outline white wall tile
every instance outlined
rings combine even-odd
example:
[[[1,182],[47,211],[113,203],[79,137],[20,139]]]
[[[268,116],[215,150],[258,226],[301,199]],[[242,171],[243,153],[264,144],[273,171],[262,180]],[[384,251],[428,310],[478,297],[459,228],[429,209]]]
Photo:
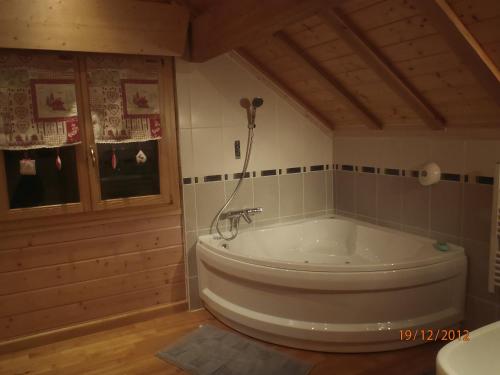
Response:
[[[190,87],[190,74],[182,73],[177,72],[176,77],[177,101],[179,128],[191,128],[191,110]]]
[[[422,138],[404,138],[398,139],[399,147],[399,151],[400,167],[406,169],[412,170],[416,170],[426,163],[430,161],[430,151],[431,143],[429,139],[421,137]]]
[[[331,132],[328,132],[321,128],[317,125],[309,121],[307,121],[304,133],[305,157],[305,165],[309,166],[321,164],[331,164],[332,156],[333,140]]]
[[[220,174],[223,168],[224,163],[222,141],[222,128],[198,128],[192,129],[194,164],[194,172],[196,176],[200,176],[216,174]]]
[[[305,159],[304,128],[304,118],[292,107],[287,102],[277,102],[277,130],[279,154],[278,166],[282,168],[300,166],[304,165]]]
[[[430,140],[430,159],[429,161],[437,163],[440,167],[442,172],[462,174],[465,172],[465,143],[463,140],[447,139],[438,138]]]
[[[244,163],[248,134],[248,129],[245,125],[240,127],[228,127],[222,128],[223,146],[223,152],[224,162],[222,167],[221,165],[221,171],[228,173],[236,173],[241,171]],[[235,159],[234,148],[234,143],[236,140],[240,140],[240,147],[241,159]],[[251,171],[253,167],[253,162],[254,158],[252,158],[248,170]],[[255,156],[254,149],[251,156]]]
[[[191,177],[195,176],[193,154],[192,134],[191,129],[179,129],[179,143],[180,151],[181,167],[182,177]]]
[[[220,127],[222,123],[222,101],[219,92],[210,80],[201,70],[197,69],[191,74],[190,81],[190,92],[191,114],[191,124],[193,128],[206,127]]]
[[[472,140],[466,141],[465,164],[465,173],[482,176],[494,176],[495,166],[496,163],[500,163],[500,140]]]

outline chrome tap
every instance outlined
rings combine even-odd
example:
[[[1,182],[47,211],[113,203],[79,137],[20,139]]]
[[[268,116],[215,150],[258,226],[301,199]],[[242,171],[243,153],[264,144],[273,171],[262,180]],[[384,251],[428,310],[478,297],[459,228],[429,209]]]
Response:
[[[256,208],[250,208],[230,211],[222,214],[220,219],[229,219],[231,231],[234,228],[238,228],[240,220],[242,217],[248,224],[252,223],[252,218],[250,217],[256,214],[263,212],[263,207],[258,207]]]

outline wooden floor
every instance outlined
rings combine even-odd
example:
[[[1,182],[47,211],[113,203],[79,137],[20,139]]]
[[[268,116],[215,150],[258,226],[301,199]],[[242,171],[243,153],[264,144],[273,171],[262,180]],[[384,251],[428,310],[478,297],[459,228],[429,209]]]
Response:
[[[89,335],[71,339],[39,347],[0,356],[0,374],[12,375],[17,374],[121,374],[186,374],[185,372],[155,357],[156,352],[197,327],[198,325],[209,322],[223,328],[229,329],[216,320],[205,310],[194,312],[184,312]],[[272,346],[295,357],[314,363],[311,375],[325,374],[338,375],[401,375],[425,375],[434,373],[435,355],[442,345],[428,344],[408,349],[381,353],[359,354],[336,354],[312,352]]]

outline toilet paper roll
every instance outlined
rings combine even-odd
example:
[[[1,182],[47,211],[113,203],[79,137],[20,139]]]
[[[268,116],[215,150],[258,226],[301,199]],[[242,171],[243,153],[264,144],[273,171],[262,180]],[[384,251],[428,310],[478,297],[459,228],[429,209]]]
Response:
[[[428,186],[436,183],[440,181],[441,176],[441,172],[440,168],[436,163],[432,162],[427,164],[426,164],[420,169],[419,174],[419,182],[424,186]]]

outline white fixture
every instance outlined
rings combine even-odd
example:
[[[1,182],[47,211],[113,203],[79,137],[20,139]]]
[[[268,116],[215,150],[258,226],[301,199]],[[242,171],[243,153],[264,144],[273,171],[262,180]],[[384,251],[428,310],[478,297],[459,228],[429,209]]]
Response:
[[[419,181],[423,186],[427,186],[435,184],[439,182],[441,177],[441,172],[440,168],[436,163],[432,162],[424,165],[419,172]]]
[[[500,374],[500,321],[493,323],[473,331],[467,336],[463,337],[459,340],[455,340],[446,345],[439,351],[436,362],[436,375],[496,375]]]
[[[401,340],[400,330],[413,329],[437,329],[453,326],[463,319],[466,269],[466,260],[463,248],[448,244],[448,251],[438,251],[430,239],[343,218],[322,218],[302,221],[242,232],[236,239],[230,242],[215,238],[211,235],[201,236],[197,244],[197,255],[200,295],[206,306],[215,316],[230,326],[248,335],[277,344],[311,350],[345,352],[381,351],[418,345],[422,340]]]

